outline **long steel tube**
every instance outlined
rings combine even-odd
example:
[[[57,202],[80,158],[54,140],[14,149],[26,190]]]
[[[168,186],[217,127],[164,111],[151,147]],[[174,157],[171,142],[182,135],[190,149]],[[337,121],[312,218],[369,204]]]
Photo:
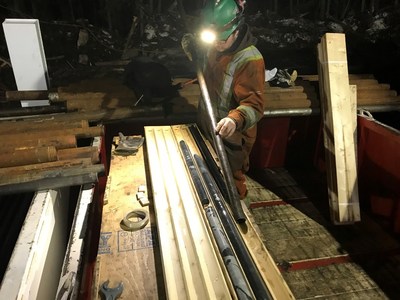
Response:
[[[209,223],[226,268],[228,272],[235,290],[237,296],[239,300],[245,300],[254,299],[253,294],[249,286],[239,262],[236,257],[234,252],[224,231],[221,222],[212,206],[208,205],[205,209],[207,219]]]
[[[215,149],[221,164],[222,171],[227,185],[227,191],[232,212],[235,219],[238,223],[244,223],[246,220],[242,207],[241,207],[239,195],[236,189],[231,169],[223,142],[221,136],[211,132],[211,135],[213,138]],[[199,63],[197,63],[197,76],[202,96],[208,115],[212,130],[216,129],[216,121],[215,116],[208,91],[204,76]]]
[[[204,158],[209,169],[221,192],[223,196],[228,202],[229,204],[229,200],[228,198],[229,196],[227,190],[226,183],[223,178],[219,168],[206,145],[197,127],[193,125],[188,127],[201,153]]]
[[[209,204],[209,197],[204,186],[199,172],[194,163],[192,155],[185,142],[182,140],[179,144],[187,167],[202,205],[205,211],[207,219],[209,223],[223,261],[235,290],[238,299],[243,300],[253,299],[253,295],[239,262],[224,231],[220,220],[215,212],[215,209]]]
[[[188,147],[185,142],[183,140],[179,142],[181,150],[185,160],[186,165],[188,169],[194,185],[197,193],[201,202],[203,206],[209,204],[209,199],[203,186],[201,180],[200,176],[193,161],[191,153]]]
[[[233,247],[241,265],[252,290],[257,300],[264,299],[273,299],[250,255],[244,242],[225,205],[225,202],[221,199],[221,195],[205,163],[201,157],[195,154],[194,155],[195,161],[204,181],[212,201],[227,235]]]
[[[273,109],[264,111],[264,117],[284,117],[297,116],[301,116],[320,115],[320,108],[291,108]],[[400,105],[366,105],[364,106],[362,105],[357,107],[358,110],[362,109],[366,110],[370,112],[383,112],[400,111]]]

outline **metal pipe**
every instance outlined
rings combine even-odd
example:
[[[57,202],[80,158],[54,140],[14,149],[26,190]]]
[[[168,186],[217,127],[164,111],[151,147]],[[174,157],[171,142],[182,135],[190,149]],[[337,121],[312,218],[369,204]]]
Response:
[[[287,108],[277,109],[265,110],[263,115],[266,117],[299,116],[319,115],[321,112],[320,108]],[[358,106],[357,109],[363,109],[372,112],[383,112],[400,111],[400,105],[365,105],[361,106]]]
[[[221,222],[217,216],[214,209],[209,202],[209,197],[202,182],[200,174],[194,163],[192,155],[185,142],[182,140],[179,144],[191,177],[194,184],[202,205],[204,209],[214,237],[225,266],[234,287],[238,299],[243,300],[253,299],[253,295],[251,291],[242,269],[223,229]]]
[[[190,151],[185,142],[183,140],[179,143],[187,166],[191,177],[198,195],[203,206],[209,204],[209,200],[204,188],[203,188],[201,180],[198,172],[192,159]]]
[[[240,199],[234,182],[233,175],[231,169],[224,146],[221,136],[216,134],[212,131],[211,135],[213,139],[216,152],[221,163],[222,172],[224,176],[227,186],[227,190],[229,201],[235,220],[239,223],[244,223],[246,220],[243,210],[240,203]],[[200,63],[197,63],[197,76],[202,96],[208,115],[212,130],[216,129],[216,123],[215,116],[206,84],[203,73],[200,67]]]
[[[400,105],[365,105],[363,106],[358,106],[357,109],[360,110],[362,109],[365,110],[372,112],[387,112],[396,111],[400,111]]]
[[[215,161],[201,136],[201,135],[197,127],[197,126],[192,125],[194,126],[189,126],[189,129],[201,153],[204,158],[209,169],[219,188],[224,198],[229,200],[228,198],[229,196],[227,190],[226,183],[223,178],[219,168]]]
[[[292,116],[301,116],[316,115],[320,114],[320,109],[318,108],[293,108],[295,109],[287,108],[289,109],[282,108],[284,109],[280,109],[266,110],[264,112],[264,117],[271,117]]]
[[[221,195],[205,163],[201,157],[195,154],[194,155],[194,159],[201,174],[215,208],[218,214],[227,235],[233,247],[243,269],[254,294],[257,300],[264,299],[273,299],[250,255],[244,242],[225,205],[225,202],[222,200]]]
[[[236,293],[238,299],[243,300],[253,299],[253,294],[244,275],[241,267],[235,255],[235,253],[231,247],[228,239],[225,234],[220,221],[213,207],[208,205],[205,209],[207,219],[209,223],[218,247],[225,265],[230,277]]]
[[[67,108],[63,105],[52,105],[48,106],[26,107],[18,108],[1,110],[0,113],[0,118],[11,117],[23,116],[32,115],[39,115],[48,114],[59,113],[63,113],[67,112]]]

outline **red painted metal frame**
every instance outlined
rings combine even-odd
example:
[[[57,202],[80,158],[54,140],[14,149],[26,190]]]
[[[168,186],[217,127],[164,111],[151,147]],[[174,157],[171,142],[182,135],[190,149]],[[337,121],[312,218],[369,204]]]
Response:
[[[285,163],[287,143],[290,121],[290,117],[277,117],[275,118],[264,118],[260,120],[257,126],[257,138],[250,156],[251,167],[262,169],[266,168],[283,167]]]
[[[400,248],[397,248],[388,250],[372,252],[358,253],[346,254],[334,256],[309,259],[279,263],[278,266],[281,271],[295,271],[315,268],[322,267],[334,264],[339,264],[357,261],[367,261],[371,258],[375,260],[379,258],[385,259],[391,256],[396,256],[400,254]]]
[[[364,117],[358,117],[358,167],[360,194],[362,200],[366,201],[373,213],[384,216],[391,223],[392,229],[395,233],[400,233],[400,132],[397,130],[371,119]]]
[[[101,139],[100,150],[100,160],[104,167],[106,173],[99,177],[94,190],[93,201],[89,209],[87,224],[91,224],[88,227],[87,237],[85,239],[85,247],[83,256],[83,263],[82,278],[80,283],[79,292],[76,298],[80,300],[89,299],[93,299],[97,297],[97,295],[92,295],[93,290],[92,286],[95,273],[96,260],[98,249],[98,242],[100,237],[100,233],[99,229],[101,226],[103,202],[109,168],[107,157],[106,135],[104,134]],[[106,128],[103,129],[106,133]]]

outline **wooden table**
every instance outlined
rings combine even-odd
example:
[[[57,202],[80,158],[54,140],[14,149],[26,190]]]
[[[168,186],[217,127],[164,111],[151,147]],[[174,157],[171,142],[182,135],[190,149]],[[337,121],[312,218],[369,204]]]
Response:
[[[94,299],[100,299],[99,288],[104,281],[109,280],[109,287],[115,287],[121,281],[125,287],[120,299],[164,299],[165,295],[161,264],[159,256],[157,230],[152,206],[142,206],[137,199],[137,191],[142,184],[147,188],[145,194],[150,198],[148,194],[151,190],[147,185],[145,166],[144,147],[140,147],[138,152],[134,155],[124,156],[119,156],[113,153],[114,145],[111,156],[110,170],[105,194],[99,245],[93,289]],[[150,221],[144,228],[133,232],[123,230],[120,226],[121,220],[131,211],[138,208],[147,210],[150,216]],[[120,138],[114,138],[115,143]]]

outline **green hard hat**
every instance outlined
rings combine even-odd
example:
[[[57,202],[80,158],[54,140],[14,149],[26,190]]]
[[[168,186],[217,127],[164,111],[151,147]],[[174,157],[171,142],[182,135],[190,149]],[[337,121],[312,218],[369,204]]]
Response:
[[[203,10],[203,25],[206,27],[212,27],[216,32],[218,40],[226,40],[236,29],[239,25],[242,18],[242,12],[240,8],[237,4],[235,0],[212,0],[207,2]]]

